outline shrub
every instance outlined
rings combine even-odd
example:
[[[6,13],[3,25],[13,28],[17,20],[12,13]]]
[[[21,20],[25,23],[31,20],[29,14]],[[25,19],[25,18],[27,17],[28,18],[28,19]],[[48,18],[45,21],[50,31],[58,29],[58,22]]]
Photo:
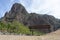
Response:
[[[17,21],[13,21],[12,23],[8,23],[8,27],[6,28],[8,28],[8,32],[13,33],[14,33],[21,34],[19,33],[24,34],[30,34],[31,33],[28,27]]]
[[[10,33],[22,34],[31,35],[32,35],[32,31],[30,31],[28,27],[17,21],[12,21],[14,22],[10,22],[4,23],[5,22],[0,22],[0,31],[5,32],[6,31]],[[40,32],[35,30],[34,32],[33,30],[33,35],[42,35],[46,33]]]
[[[33,30],[33,35],[39,35],[37,36],[41,35],[44,35],[45,33],[44,32],[34,31]]]
[[[0,22],[0,31],[6,31],[7,30],[7,26],[6,23]]]

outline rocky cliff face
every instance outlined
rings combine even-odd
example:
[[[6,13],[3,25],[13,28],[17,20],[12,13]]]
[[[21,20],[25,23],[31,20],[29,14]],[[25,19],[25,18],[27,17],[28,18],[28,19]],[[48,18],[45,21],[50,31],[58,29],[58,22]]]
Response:
[[[3,19],[5,21],[12,21],[16,20],[22,23],[26,21],[25,20],[27,17],[28,13],[25,9],[24,6],[20,5],[22,4],[17,3],[13,4],[13,5],[10,11],[5,13],[5,15]]]
[[[55,30],[59,28],[60,24],[55,17],[54,17],[50,15],[45,15],[47,14],[43,15],[34,13],[28,13],[24,7],[25,6],[20,5],[22,4],[17,3],[13,4],[13,5],[10,11],[5,13],[5,15],[2,19],[2,21],[11,22],[15,20],[16,20],[24,24],[25,25],[29,25],[27,26],[31,25],[35,25],[46,24],[52,25],[55,29]]]

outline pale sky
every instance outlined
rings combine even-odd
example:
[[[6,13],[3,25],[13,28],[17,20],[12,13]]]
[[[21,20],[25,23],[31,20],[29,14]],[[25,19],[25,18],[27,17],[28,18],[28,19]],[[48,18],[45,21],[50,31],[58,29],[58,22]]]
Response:
[[[5,12],[10,10],[12,5],[16,2],[21,3],[26,9],[29,13],[34,12],[40,14],[46,14],[53,15],[55,17],[60,19],[60,0],[7,0],[3,1],[5,0],[0,0],[0,17],[2,17],[5,13]]]

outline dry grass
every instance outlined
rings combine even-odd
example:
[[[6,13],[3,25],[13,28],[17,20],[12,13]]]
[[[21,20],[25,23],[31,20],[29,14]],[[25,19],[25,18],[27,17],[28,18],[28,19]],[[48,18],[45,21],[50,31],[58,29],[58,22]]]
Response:
[[[60,40],[60,30],[57,30],[57,31],[50,33],[46,35],[40,36],[25,36],[13,35],[0,35],[0,40]]]

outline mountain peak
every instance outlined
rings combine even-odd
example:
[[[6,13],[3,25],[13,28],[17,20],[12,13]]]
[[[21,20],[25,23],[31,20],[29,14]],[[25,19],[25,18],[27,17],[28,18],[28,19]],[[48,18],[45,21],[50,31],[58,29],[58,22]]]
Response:
[[[22,5],[19,3],[15,3],[12,5]]]
[[[16,13],[14,12],[18,13],[17,12],[21,13],[22,12],[27,13],[26,9],[25,8],[22,4],[16,3],[14,3],[11,9],[11,13],[12,12]]]
[[[60,26],[59,21],[56,20],[55,17],[49,15],[40,15],[35,13],[31,13],[30,14],[26,11],[25,7],[22,5],[18,3],[14,3],[10,11],[5,13],[5,15],[2,20],[7,22],[11,22],[15,20],[18,21],[24,24],[24,25],[30,26],[30,25],[42,25],[42,24],[48,24],[56,28],[54,30],[55,30],[60,27],[59,26]],[[57,25],[58,25],[58,26]],[[57,26],[57,27],[56,26]]]
[[[15,9],[23,7],[23,5],[18,3],[14,3],[12,7],[13,8],[17,8]]]

